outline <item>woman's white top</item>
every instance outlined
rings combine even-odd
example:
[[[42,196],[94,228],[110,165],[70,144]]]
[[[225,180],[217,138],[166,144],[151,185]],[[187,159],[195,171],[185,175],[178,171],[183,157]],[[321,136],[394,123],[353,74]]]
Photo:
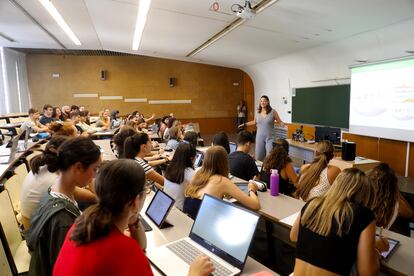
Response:
[[[30,171],[23,182],[22,191],[20,199],[21,215],[29,219],[30,219],[38,207],[39,203],[42,198],[47,192],[50,186],[56,183],[58,177],[58,173],[52,173],[47,170],[47,166],[41,166],[38,174],[34,174]]]
[[[175,199],[175,205],[178,209],[182,210],[183,208],[184,199],[185,199],[184,193],[187,186],[191,181],[191,180],[195,173],[195,170],[189,167],[185,169],[183,182],[180,184],[172,182],[165,178],[164,183],[164,187],[163,191],[167,193],[170,196]]]

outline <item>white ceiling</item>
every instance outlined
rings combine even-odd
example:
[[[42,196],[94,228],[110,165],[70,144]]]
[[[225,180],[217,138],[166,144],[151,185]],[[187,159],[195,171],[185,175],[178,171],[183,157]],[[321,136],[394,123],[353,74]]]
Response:
[[[193,57],[189,58],[184,57],[234,20],[236,16],[231,14],[230,7],[233,3],[243,4],[244,0],[217,0],[220,5],[220,13],[209,10],[213,0],[153,0],[152,2],[139,51],[135,52],[131,50],[138,5],[138,0],[51,0],[82,43],[82,46],[76,46],[57,25],[38,0],[16,0],[27,12],[68,49],[99,49],[207,63],[233,67],[241,67],[349,37],[365,32],[380,29],[396,23],[414,18],[414,0],[281,0]],[[8,0],[0,0],[0,33],[13,39],[17,42],[10,42],[0,37],[0,46],[22,48],[47,48],[58,49],[62,47],[26,15]]]

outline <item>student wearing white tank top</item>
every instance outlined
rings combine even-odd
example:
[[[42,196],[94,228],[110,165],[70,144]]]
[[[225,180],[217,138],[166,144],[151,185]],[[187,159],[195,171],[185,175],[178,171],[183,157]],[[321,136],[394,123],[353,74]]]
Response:
[[[314,161],[310,164],[303,165],[301,169],[301,173],[299,177],[296,194],[297,197],[303,199],[301,200],[307,201],[315,197],[322,196],[327,192],[339,173],[340,173],[340,169],[336,166],[328,165],[330,160],[334,157],[334,149],[332,143],[329,141],[322,141],[318,143],[316,150]]]

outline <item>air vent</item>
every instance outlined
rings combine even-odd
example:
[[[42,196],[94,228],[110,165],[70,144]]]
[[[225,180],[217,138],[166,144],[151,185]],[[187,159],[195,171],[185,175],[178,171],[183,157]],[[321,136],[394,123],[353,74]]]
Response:
[[[113,51],[101,50],[81,50],[59,49],[46,49],[26,48],[9,48],[11,49],[28,54],[39,54],[60,55],[70,55],[91,56],[139,56],[133,54]]]

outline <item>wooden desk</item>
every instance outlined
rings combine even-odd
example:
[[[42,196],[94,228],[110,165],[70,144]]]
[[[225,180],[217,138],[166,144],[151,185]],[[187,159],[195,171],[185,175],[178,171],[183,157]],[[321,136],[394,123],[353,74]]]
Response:
[[[314,160],[314,156],[317,145],[317,143],[311,144],[304,142],[299,142],[288,139],[289,144],[290,146],[289,151],[289,155],[294,159],[298,159],[300,164],[301,162],[305,163],[310,163]],[[373,168],[380,163],[380,161],[369,159],[362,158],[357,158],[353,161],[346,161],[341,159],[341,157],[335,157],[330,161],[330,165],[336,166],[342,170],[349,168],[357,168],[363,171],[367,171]],[[295,165],[300,165],[297,161]]]
[[[117,132],[118,128],[114,128],[116,129],[111,129],[103,131],[99,131],[92,134],[90,135],[91,139],[100,139],[102,137],[113,137],[116,132]]]
[[[388,272],[393,274],[397,274],[414,275],[414,239],[410,238],[388,230],[384,230],[383,233],[384,236],[398,240],[400,243],[395,252],[390,256],[388,260],[381,261],[381,271]]]
[[[93,140],[93,141],[96,145],[100,147],[102,155],[102,160],[105,161],[109,161],[117,159],[116,155],[114,153],[111,148],[110,141],[109,139],[102,139],[100,140]]]
[[[168,221],[175,226],[163,229],[159,229],[145,214],[145,210],[146,210],[154,194],[153,193],[147,196],[144,206],[141,212],[141,216],[148,222],[153,229],[152,231],[146,232],[147,242],[147,249],[155,248],[168,243],[188,236],[190,232],[193,222],[193,220],[183,213],[178,209],[174,206],[173,208],[168,216]],[[266,271],[274,275],[278,275],[269,269],[250,257],[248,257],[242,275],[248,275],[262,271]]]

